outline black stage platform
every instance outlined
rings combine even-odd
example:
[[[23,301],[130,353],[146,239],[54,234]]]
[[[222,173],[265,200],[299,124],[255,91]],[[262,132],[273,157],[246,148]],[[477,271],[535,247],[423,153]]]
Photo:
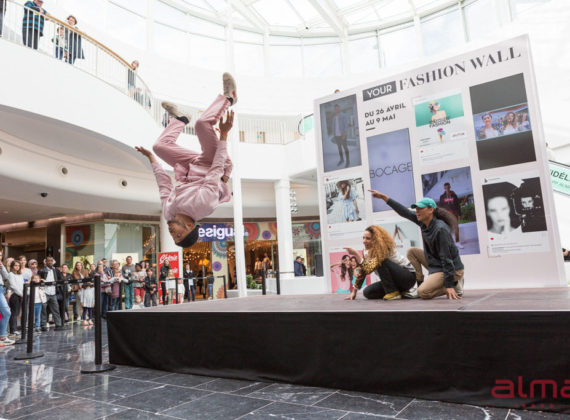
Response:
[[[570,413],[570,340],[567,335],[570,324],[570,289],[469,290],[461,301],[433,300],[369,301],[361,297],[355,301],[345,301],[341,295],[267,296],[199,302],[108,313],[110,362],[176,372],[261,381],[274,381],[455,402],[506,407],[532,408]]]

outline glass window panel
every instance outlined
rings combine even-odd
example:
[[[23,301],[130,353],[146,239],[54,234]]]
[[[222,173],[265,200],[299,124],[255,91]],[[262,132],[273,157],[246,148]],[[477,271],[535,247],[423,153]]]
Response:
[[[225,0],[206,0],[210,7],[215,10],[217,11],[221,11],[226,9],[226,5],[227,5]]]
[[[260,76],[264,76],[264,63],[263,46],[261,45],[249,44],[236,42],[234,43],[235,63],[237,73]]]
[[[303,48],[304,54],[304,61],[305,77],[315,77],[341,75],[342,71],[342,65],[340,44],[329,44],[306,46]]]
[[[188,30],[193,33],[198,35],[207,36],[217,37],[225,40],[225,27],[221,25],[215,24],[209,21],[190,15],[188,15],[188,19],[189,23]]]
[[[312,6],[308,0],[289,0],[290,4],[293,6],[302,17],[304,21],[311,20],[320,17],[319,12]]]
[[[459,45],[464,42],[464,35],[462,26],[460,13],[458,9],[433,18],[424,19],[421,23],[421,29],[424,51],[426,56],[437,54],[449,48]]]
[[[359,24],[372,23],[378,21],[378,17],[373,7],[371,5],[366,7],[360,8],[353,12],[345,15],[345,18],[348,23],[352,25]]]
[[[225,52],[226,50],[225,41],[215,39],[196,35],[189,35],[190,49],[190,63],[199,67],[217,70],[225,70]]]
[[[167,5],[161,1],[157,1],[154,5],[153,12],[154,13],[153,18],[157,21],[183,30],[187,30],[189,25],[189,21],[188,16],[182,11],[171,6]]]
[[[146,1],[136,0],[111,0],[111,2],[121,6],[137,13],[143,16],[147,15],[146,7],[147,3]]]
[[[211,11],[212,9],[211,7],[206,1],[202,0],[181,0],[185,3],[189,5],[197,7],[204,10]]]
[[[492,32],[498,27],[498,21],[496,12],[492,0],[479,0],[469,5],[464,8],[469,38],[471,40],[477,39],[484,36],[488,36]]]
[[[391,32],[384,33],[380,35],[380,45],[384,66],[395,66],[415,60],[419,57],[419,50],[415,27],[412,25],[395,30]]]
[[[376,37],[374,34],[373,36],[349,41],[349,57],[350,71],[354,74],[379,70],[378,47],[378,42]]]
[[[284,77],[302,77],[302,51],[300,46],[272,46],[270,49],[270,58],[271,72],[273,76]]]
[[[86,22],[93,27],[104,30],[105,28],[105,0],[94,0],[77,2],[76,0],[61,0],[58,4],[63,10],[73,10],[73,15],[77,17],[78,21],[78,27],[81,29],[82,23]]]
[[[154,23],[154,49],[158,54],[171,59],[184,62],[187,60],[188,43],[187,39],[188,35],[184,32],[180,31],[158,23]]]
[[[295,26],[301,24],[302,22],[298,16],[286,0],[259,0],[254,3],[252,7],[265,21],[271,25],[280,26]]]
[[[112,33],[116,38],[121,40],[140,49],[146,49],[146,20],[135,14],[113,4],[109,3],[107,26],[108,32]]]
[[[397,0],[392,0],[387,2],[383,2],[376,5],[375,8],[382,21],[392,18],[400,18],[404,16],[412,16],[412,10],[410,5],[408,2],[404,2]]]
[[[355,5],[362,2],[360,1],[362,0],[334,0],[334,2],[336,5],[338,9],[343,9],[354,6]]]
[[[514,18],[516,18],[520,14],[536,6],[549,2],[551,0],[510,0],[511,2],[512,13]]]
[[[269,40],[269,44],[272,45],[301,45],[301,38],[297,37],[288,37],[274,36],[270,36]]]
[[[241,42],[247,42],[263,44],[263,35],[261,34],[249,31],[236,30],[234,29],[233,35],[234,41]]]

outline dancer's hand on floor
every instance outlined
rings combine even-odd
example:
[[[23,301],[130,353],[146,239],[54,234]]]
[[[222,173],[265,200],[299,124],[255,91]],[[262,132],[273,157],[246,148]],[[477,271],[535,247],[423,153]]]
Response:
[[[145,148],[141,146],[135,146],[135,149],[140,153],[147,157],[151,163],[155,162],[156,160],[152,152]]]
[[[355,300],[357,293],[357,289],[354,289],[350,294],[349,296],[344,299],[345,300]]]

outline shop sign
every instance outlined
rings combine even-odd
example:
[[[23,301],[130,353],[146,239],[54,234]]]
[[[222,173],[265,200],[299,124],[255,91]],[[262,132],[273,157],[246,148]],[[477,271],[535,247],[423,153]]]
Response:
[[[205,223],[200,226],[199,231],[199,240],[206,242],[219,241],[233,240],[234,236],[235,236],[234,229],[232,224],[219,223],[215,224]],[[247,236],[249,232],[245,231],[245,236]]]
[[[554,191],[568,195],[570,195],[570,167],[562,164],[550,161],[549,164],[552,186]]]
[[[169,259],[171,269],[173,273],[174,277],[179,277],[180,270],[179,259],[179,252],[164,252],[159,254],[159,266],[158,273],[160,273],[160,270],[166,259]]]

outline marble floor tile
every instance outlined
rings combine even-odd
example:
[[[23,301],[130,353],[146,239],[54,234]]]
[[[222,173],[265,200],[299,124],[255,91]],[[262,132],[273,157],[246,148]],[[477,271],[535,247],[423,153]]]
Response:
[[[74,402],[75,397],[56,393],[44,392],[40,390],[33,390],[27,387],[24,387],[18,384],[10,384],[4,393],[0,407],[0,418],[7,419],[13,419],[32,414],[40,411],[62,406]]]
[[[258,409],[272,402],[268,401],[241,396],[217,393],[212,394],[204,397],[181,405],[165,411],[161,413],[175,417],[186,419],[195,419],[220,420],[235,419]]]
[[[74,375],[65,377],[59,380],[55,380],[50,384],[45,385],[53,392],[58,392],[66,394],[71,394],[74,392],[102,385],[105,385],[111,382],[120,380],[120,378],[112,377],[105,374],[74,374]]]
[[[125,378],[129,379],[146,380],[152,381],[165,376],[169,375],[171,372],[162,371],[150,369],[128,366],[117,365],[116,369],[108,373],[111,375],[117,377]]]
[[[211,378],[216,380],[214,380],[203,384],[196,387],[198,389],[220,392],[237,392],[241,390],[249,388],[255,384],[259,384],[259,382],[248,381],[244,380],[227,379],[219,378],[220,379]]]
[[[470,405],[453,404],[434,401],[414,400],[397,415],[396,418],[403,418],[409,420],[436,420],[440,419],[483,420],[504,420],[509,412],[509,409],[479,407]]]
[[[243,395],[245,396],[253,393],[254,392],[262,390],[268,387],[274,383],[266,382],[254,382],[247,386],[231,392],[232,394],[239,395]]]
[[[157,388],[114,401],[114,404],[126,407],[139,409],[155,413],[158,413],[171,408],[196,399],[206,396],[211,393],[206,391],[202,391],[190,388],[186,388],[168,385],[162,385]]]
[[[287,384],[273,384],[269,386],[248,395],[251,397],[260,398],[275,401],[308,405],[312,405],[332,395],[336,391],[328,389],[313,387],[309,387]],[[330,407],[334,409],[338,407]]]
[[[315,406],[338,409],[363,414],[384,415],[395,416],[414,399],[411,398],[399,397],[394,397],[375,394],[344,391],[337,391],[337,392],[314,405]]]
[[[216,380],[216,378],[211,377],[188,374],[182,374],[172,373],[153,380],[153,382],[157,383],[173,385],[185,387],[195,387],[203,384],[209,382]]]
[[[512,409],[514,410],[510,410],[509,415],[505,420],[555,420],[570,419],[570,414],[561,414],[550,412],[532,411],[520,410],[516,410]]]
[[[104,402],[111,402],[150,390],[162,386],[159,384],[147,381],[142,381],[130,379],[119,379],[121,380],[112,381],[105,384],[74,392],[72,395]]]
[[[92,420],[126,411],[124,407],[115,406],[97,401],[87,400],[77,400],[62,407],[54,408],[38,412],[22,418],[26,420]]]
[[[152,413],[135,409],[128,409],[118,413],[103,417],[101,420],[171,420],[174,418],[168,416]]]
[[[281,419],[286,420],[336,420],[341,418],[347,414],[347,413],[343,411],[318,407],[275,402],[250,413],[243,417],[243,419],[270,420],[274,419],[277,420]]]

